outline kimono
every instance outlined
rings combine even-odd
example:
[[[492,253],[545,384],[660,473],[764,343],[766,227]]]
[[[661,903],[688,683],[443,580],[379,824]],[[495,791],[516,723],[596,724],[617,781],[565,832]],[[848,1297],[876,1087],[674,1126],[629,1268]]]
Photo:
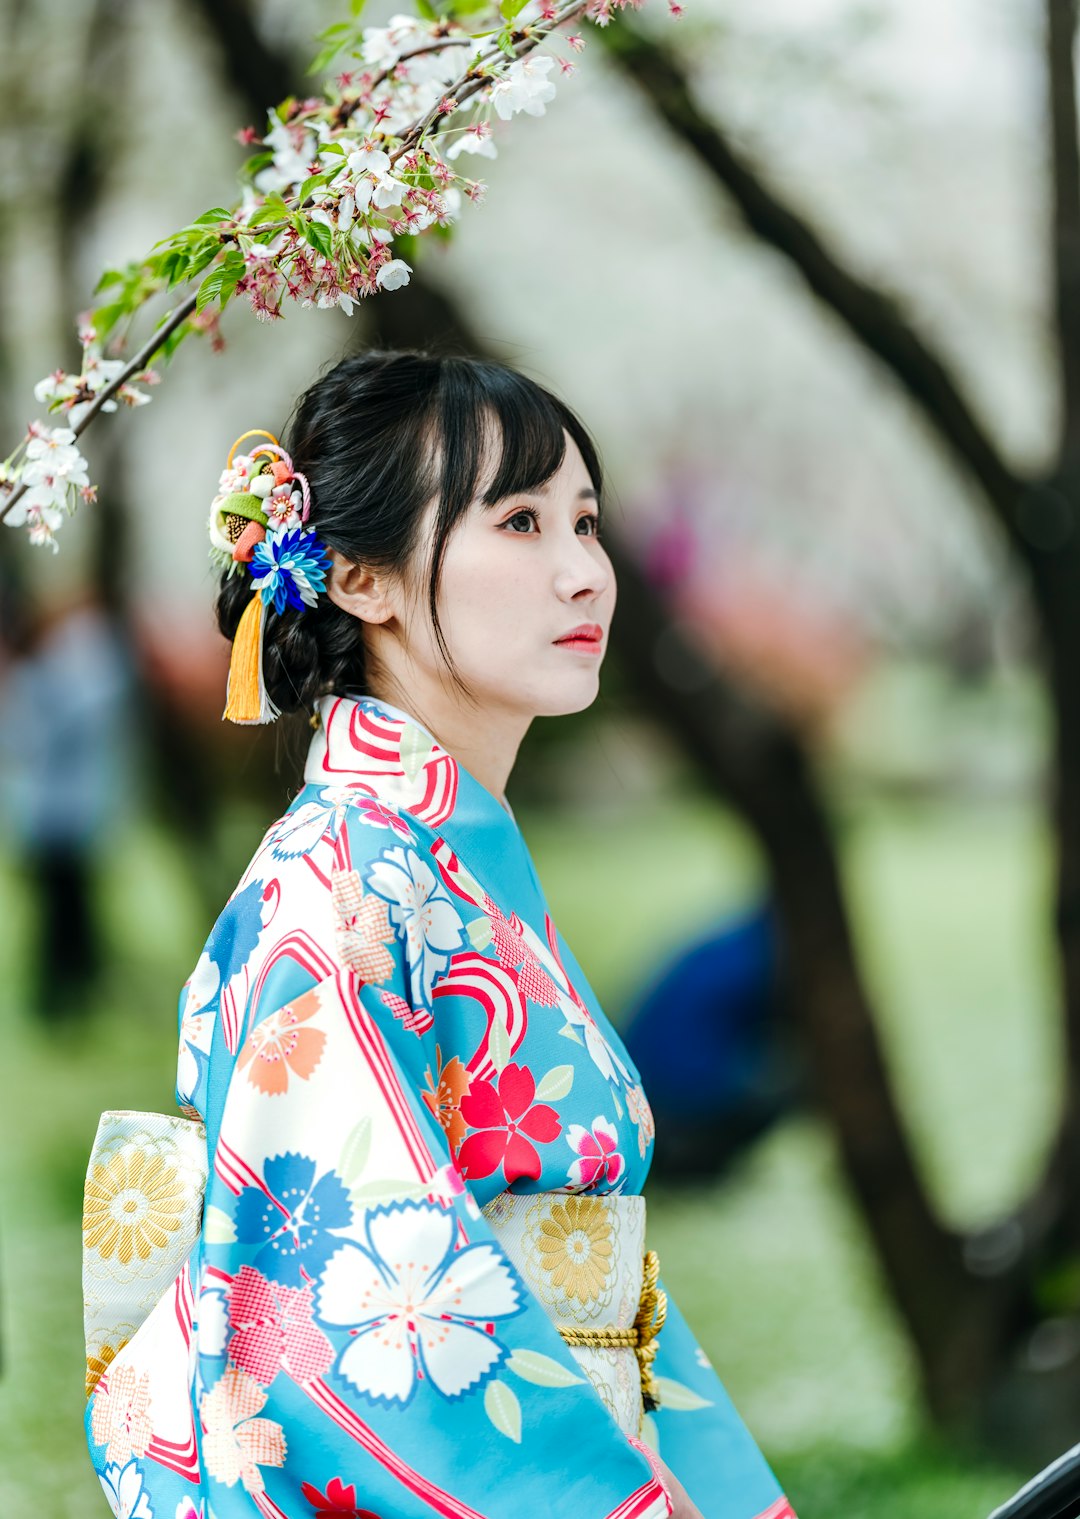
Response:
[[[604,1224],[587,1213],[589,1196],[640,1193],[648,1171],[654,1127],[640,1079],[553,919],[514,816],[406,713],[378,699],[324,697],[300,793],[268,831],[182,991],[177,1093],[183,1112],[205,1122],[209,1169],[201,1231],[186,1264],[127,1344],[104,1355],[85,1420],[92,1459],[114,1513],[128,1519],[498,1519],[664,1519],[673,1507],[641,1444],[623,1434],[479,1210],[504,1191],[562,1193],[544,1241],[544,1268],[590,1293],[590,1252],[605,1252]],[[708,1519],[794,1519],[793,1511],[673,1304],[655,1360],[662,1403],[642,1429]],[[87,1239],[129,1261],[175,1226],[175,1177],[131,1166],[98,1179]]]

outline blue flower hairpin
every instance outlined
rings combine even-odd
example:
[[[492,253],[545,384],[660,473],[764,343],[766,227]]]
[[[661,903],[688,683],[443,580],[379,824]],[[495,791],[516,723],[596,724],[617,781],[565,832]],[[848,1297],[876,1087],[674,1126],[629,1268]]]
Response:
[[[209,526],[212,559],[232,574],[248,567],[253,583],[253,594],[241,617],[233,639],[225,717],[240,724],[270,723],[280,714],[266,690],[263,668],[264,609],[272,605],[279,616],[289,607],[299,612],[315,606],[324,589],[331,559],[308,522],[312,502],[307,481],[272,434],[256,431],[242,434],[231,449],[212,506]],[[247,454],[237,454],[239,444],[252,435],[266,439]]]

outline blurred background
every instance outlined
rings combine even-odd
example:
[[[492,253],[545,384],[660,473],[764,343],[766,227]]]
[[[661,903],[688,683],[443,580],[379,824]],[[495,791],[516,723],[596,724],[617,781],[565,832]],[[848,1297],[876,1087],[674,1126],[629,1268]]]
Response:
[[[364,344],[452,343],[516,364],[563,395],[596,434],[609,473],[608,544],[620,573],[620,602],[601,700],[583,716],[534,726],[509,791],[561,927],[642,1067],[661,1131],[648,1209],[666,1277],[803,1518],[980,1519],[1080,1432],[1080,196],[1071,3],[1053,0],[695,0],[677,23],[659,6],[598,32],[541,122],[516,118],[450,246],[421,247],[410,287],[363,304],[356,315],[295,310],[271,331],[240,309],[181,351],[149,409],[97,423],[84,445],[101,498],[64,529],[56,558],[0,532],[0,1019],[8,1078],[0,1162],[0,1505],[5,1513],[89,1519],[106,1511],[83,1447],[79,1217],[86,1158],[102,1108],[173,1108],[176,995],[251,850],[296,790],[306,734],[222,726],[226,648],[214,630],[204,521],[229,444],[248,427],[282,428],[293,399],[327,363]],[[36,408],[32,385],[54,367],[77,368],[74,322],[100,274],[232,194],[241,130],[305,82],[314,31],[340,18],[332,0],[79,0],[0,2],[0,425],[13,446]]]

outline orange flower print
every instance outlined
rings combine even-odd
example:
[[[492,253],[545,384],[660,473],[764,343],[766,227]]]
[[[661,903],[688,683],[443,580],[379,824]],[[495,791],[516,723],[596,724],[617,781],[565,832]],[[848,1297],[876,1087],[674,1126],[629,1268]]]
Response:
[[[255,1417],[266,1403],[267,1395],[256,1379],[244,1371],[231,1367],[202,1399],[201,1416],[204,1432],[202,1447],[204,1463],[210,1475],[231,1488],[239,1480],[249,1493],[262,1493],[265,1487],[260,1466],[284,1466],[286,1443],[281,1425],[271,1420]]]
[[[336,916],[335,941],[339,956],[366,983],[380,983],[392,975],[395,968],[394,958],[386,946],[395,938],[389,922],[387,904],[375,895],[364,896],[363,885],[358,872],[337,870],[332,874],[332,898]]]
[[[91,1419],[94,1443],[107,1445],[105,1461],[123,1466],[134,1456],[144,1456],[153,1434],[149,1411],[149,1373],[138,1375],[131,1364],[111,1367],[107,1382],[99,1386],[94,1397]]]
[[[278,1095],[287,1092],[291,1072],[300,1079],[307,1079],[315,1069],[323,1053],[326,1036],[321,1029],[304,1026],[319,1010],[318,989],[312,989],[290,1004],[272,1013],[253,1028],[238,1057],[238,1067],[246,1070],[247,1077],[258,1090],[271,1095]]]
[[[436,1045],[437,1078],[433,1080],[430,1067],[424,1072],[429,1089],[421,1093],[423,1099],[446,1133],[451,1151],[455,1155],[466,1134],[467,1126],[460,1112],[461,1099],[468,1093],[471,1081],[470,1073],[456,1055],[443,1065],[440,1047]]]

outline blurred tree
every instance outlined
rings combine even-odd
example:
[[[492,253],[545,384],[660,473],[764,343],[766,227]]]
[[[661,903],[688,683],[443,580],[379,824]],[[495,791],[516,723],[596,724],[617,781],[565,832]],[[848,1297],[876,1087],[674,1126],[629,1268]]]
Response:
[[[905,391],[956,464],[973,482],[1028,584],[1054,716],[1054,780],[1050,803],[1057,850],[1057,931],[1068,1070],[1059,1129],[1039,1184],[1017,1213],[976,1238],[962,1238],[934,1215],[889,1087],[853,949],[826,808],[799,735],[776,715],[720,686],[715,674],[667,623],[631,561],[620,557],[621,630],[643,688],[717,785],[739,805],[766,849],[788,950],[794,997],[850,1181],[859,1199],[887,1279],[916,1349],[930,1406],[941,1419],[1028,1448],[1052,1451],[1072,1442],[1080,1417],[1080,167],[1075,75],[1077,0],[1044,0],[1047,153],[1052,165],[1053,211],[1049,233],[1061,405],[1055,453],[1034,473],[1015,468],[978,416],[955,372],[905,313],[900,298],[854,274],[825,236],[789,204],[694,100],[686,69],[675,52],[620,20],[601,34],[613,59],[635,81],[654,110],[738,208],[750,232],[791,261],[810,290]],[[677,685],[665,678],[655,656],[660,645],[682,670]],[[624,612],[628,589],[635,615]]]

